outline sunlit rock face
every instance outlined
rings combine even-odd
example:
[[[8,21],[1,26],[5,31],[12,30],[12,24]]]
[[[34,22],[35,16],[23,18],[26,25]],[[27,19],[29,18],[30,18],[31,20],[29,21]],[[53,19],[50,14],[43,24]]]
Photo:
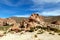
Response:
[[[14,19],[8,18],[7,21],[8,26],[9,25],[13,25],[17,23],[16,22]]]
[[[20,24],[18,23],[15,24],[8,29],[7,32],[12,31],[18,32],[20,30],[20,26],[19,28]]]
[[[53,24],[60,25],[60,21],[52,21],[51,24]]]
[[[30,30],[30,28],[35,28],[37,26],[41,26],[42,28],[42,24],[43,26],[45,22],[44,21],[44,17],[37,14],[33,14],[27,19],[23,19],[19,24],[19,25],[15,22],[17,21],[13,21],[15,20],[9,18],[8,20],[7,18],[7,24],[11,25],[14,24],[9,30],[14,30],[15,31],[22,30],[27,31],[25,30]]]
[[[49,22],[45,22],[44,18],[45,20],[44,16],[42,16],[37,14],[33,14],[27,19],[23,19],[21,22],[17,24],[15,20],[14,22],[14,20],[9,18],[8,20],[7,18],[7,24],[11,25],[14,24],[11,28],[8,29],[11,30],[18,32],[20,30],[26,31],[31,29],[30,28],[42,27],[46,28],[44,27],[48,28],[52,28],[59,29],[60,31],[60,21],[54,21],[50,23]]]
[[[32,26],[33,28],[37,26],[41,26],[44,25],[44,17],[37,14],[33,14],[27,19],[25,19],[20,22],[20,28],[24,28],[24,30],[29,30]]]
[[[43,24],[44,22],[44,17],[37,14],[32,14],[29,18],[30,21],[34,21],[38,23]]]
[[[30,21],[33,21],[35,26],[41,26],[41,28],[43,24],[44,26],[45,20],[44,22],[44,17],[38,14],[32,14],[29,18]]]
[[[36,28],[37,26],[42,27],[52,28],[59,29],[60,31],[60,21],[54,21],[50,23],[49,22],[45,22],[44,19],[45,19],[44,16],[43,16],[36,14],[32,14],[28,19],[24,19],[19,23],[17,25],[16,21],[15,21],[12,19],[8,19],[7,21],[9,25],[15,24],[8,30],[13,30],[17,32],[19,31],[17,30],[22,30],[27,31],[25,30],[30,30],[30,28]]]
[[[4,26],[7,25],[7,20],[6,19],[0,18],[0,26]]]
[[[6,19],[4,18],[0,18],[0,26],[6,26],[16,24],[16,21],[10,18]]]

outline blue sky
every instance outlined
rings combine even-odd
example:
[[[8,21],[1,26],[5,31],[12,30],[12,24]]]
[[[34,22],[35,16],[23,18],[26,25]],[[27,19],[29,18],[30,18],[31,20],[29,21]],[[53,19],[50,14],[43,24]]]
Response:
[[[31,15],[33,13],[37,13],[41,15],[48,16],[55,16],[60,15],[60,0],[0,0],[0,17],[4,18],[13,16],[22,17],[20,16],[24,17],[27,17]]]

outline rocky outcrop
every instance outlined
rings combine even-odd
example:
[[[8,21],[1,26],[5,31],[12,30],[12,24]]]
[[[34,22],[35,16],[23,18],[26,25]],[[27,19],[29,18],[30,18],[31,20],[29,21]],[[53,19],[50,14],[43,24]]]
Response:
[[[44,17],[37,14],[33,14],[28,18],[29,19],[22,22],[25,28],[25,30],[30,30],[30,27],[34,27],[33,28],[37,26],[49,28],[52,28],[60,30],[60,21],[53,21],[52,23],[46,22],[44,21]]]
[[[17,25],[13,23],[15,23],[15,21],[13,22],[14,21],[9,22],[13,24],[14,24],[11,28],[8,30],[14,30],[15,31],[22,30],[26,31],[31,29],[29,28],[36,28],[37,26],[47,28],[52,28],[60,30],[60,22],[59,21],[55,21],[51,22],[52,23],[46,22],[44,21],[44,17],[40,15],[36,14],[32,14],[28,19],[25,19],[20,22],[18,26],[15,26]]]
[[[30,21],[34,21],[41,24],[44,22],[44,17],[37,14],[32,14],[29,18]]]
[[[44,17],[37,14],[32,14],[28,19],[24,19],[20,24],[20,28],[24,28],[24,30],[30,30],[31,26],[33,28],[37,26],[42,26],[44,23]]]
[[[2,18],[0,18],[0,26],[6,26],[16,24],[16,21],[10,18],[6,19]]]
[[[0,18],[0,26],[4,26],[8,24],[7,23],[6,19]]]
[[[60,25],[60,21],[55,20],[57,21],[52,21],[51,24],[53,24]]]
[[[27,19],[25,19],[21,21],[19,27],[21,30],[26,30],[24,31],[29,30],[30,30],[31,27],[34,28],[37,26],[42,26],[44,23],[44,17],[37,14],[33,14]],[[13,30],[18,29],[19,31],[18,26],[16,29],[16,23],[15,26],[14,25],[11,29]]]
[[[17,32],[21,30],[20,27],[19,29],[20,24],[14,24],[14,25],[10,27],[7,31],[7,32],[12,31],[13,31]]]
[[[8,18],[7,19],[7,23],[8,25],[12,25],[16,24],[16,21],[14,19]]]

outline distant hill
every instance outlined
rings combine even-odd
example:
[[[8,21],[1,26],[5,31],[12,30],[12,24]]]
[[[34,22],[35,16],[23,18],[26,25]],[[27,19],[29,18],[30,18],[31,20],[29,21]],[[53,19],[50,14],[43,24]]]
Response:
[[[60,22],[60,16],[43,16],[45,17],[45,21],[48,22],[54,21],[55,20],[59,20]],[[25,17],[9,17],[11,18],[15,20],[16,20],[17,24],[18,23],[24,19],[28,19]]]
[[[18,23],[24,19],[28,19],[25,17],[9,17],[11,18],[15,20],[16,20],[17,24]]]
[[[45,21],[49,22],[53,21],[58,20],[60,21],[60,16],[47,16],[49,17],[45,17]]]

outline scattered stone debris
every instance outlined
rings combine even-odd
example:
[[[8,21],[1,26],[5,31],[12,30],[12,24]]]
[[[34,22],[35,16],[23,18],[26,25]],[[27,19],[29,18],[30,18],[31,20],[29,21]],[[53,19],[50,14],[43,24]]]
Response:
[[[55,35],[54,31],[50,31],[52,32],[49,32],[49,34]]]
[[[0,37],[3,37],[4,35],[4,31],[0,31]]]
[[[57,34],[60,35],[60,33]]]
[[[9,18],[8,23],[8,24],[12,23],[11,24],[15,24],[13,26],[8,29],[8,31],[15,31],[16,33],[20,31],[27,31],[31,32],[36,31],[41,28],[47,30],[48,32],[47,28],[48,29],[50,30],[51,28],[54,29],[52,28],[57,29],[59,30],[60,29],[60,25],[56,25],[56,23],[58,23],[59,22],[55,22],[50,23],[44,21],[45,18],[43,18],[45,17],[37,14],[33,14],[27,19],[22,20],[19,24],[18,22],[18,24],[13,20]],[[43,33],[42,29],[41,32],[42,33]],[[10,19],[10,23],[9,21]],[[54,23],[55,23],[54,25],[53,23]],[[14,22],[12,22],[12,21],[13,21]]]
[[[5,34],[0,34],[0,37],[3,37],[4,35]]]
[[[50,23],[44,21],[45,18],[43,18],[45,17],[38,14],[33,14],[27,19],[25,19],[20,22],[21,23],[16,23],[16,21],[10,18],[4,19],[0,19],[1,23],[2,23],[2,22],[7,24],[12,25],[7,31],[7,32],[11,31],[15,31],[17,33],[23,31],[28,32],[26,31],[30,32],[39,31],[37,33],[37,34],[41,34],[45,32],[39,28],[41,28],[48,31],[48,29],[51,30],[49,29],[54,29],[52,30],[57,29],[59,30],[60,28],[59,21],[54,21]],[[54,36],[54,33],[50,33],[48,34],[53,34]],[[58,25],[57,26],[57,24],[58,24]],[[38,29],[39,29],[40,30],[38,30]]]
[[[9,26],[7,25],[11,26],[15,24],[17,22],[13,19],[9,18],[4,19],[6,18],[0,18],[0,26]]]
[[[34,37],[37,38],[37,35],[35,33]]]
[[[41,29],[38,29],[37,32],[37,34],[41,34],[45,32]]]
[[[44,39],[44,40],[57,40],[58,37],[58,40],[60,40],[60,36],[59,37],[60,33],[57,33],[58,35],[55,35],[55,32],[54,31],[49,31],[52,30],[52,29],[56,31],[55,29],[60,29],[60,23],[55,21],[54,22],[50,23],[44,21],[44,17],[37,14],[33,14],[27,19],[22,20],[20,23],[16,23],[16,21],[13,20],[14,20],[9,18],[9,19],[5,19],[3,20],[3,19],[0,19],[1,23],[0,26],[2,26],[5,25],[6,22],[7,24],[12,25],[7,31],[3,32],[2,31],[0,32],[0,37],[3,37],[4,39],[7,38],[9,40],[10,37],[12,37],[11,40],[12,40],[12,38],[15,38],[17,40],[18,38],[20,40],[22,39],[22,40],[25,40],[26,39],[26,40],[29,39],[29,40],[33,40],[34,39],[34,40],[41,40],[41,39],[43,40]],[[19,36],[20,35],[14,34],[14,33],[20,33],[20,34],[23,34]],[[34,38],[31,37],[32,35],[34,35]],[[11,34],[7,33],[10,32]],[[7,36],[4,36],[6,34]],[[52,35],[55,35],[55,36],[52,36]],[[50,36],[48,37],[48,36]],[[57,37],[55,38],[55,37]],[[40,39],[40,38],[42,38]],[[59,31],[60,32],[60,31]],[[35,34],[35,35],[34,34]],[[4,36],[4,37],[3,36]],[[2,39],[1,40],[2,40]]]

